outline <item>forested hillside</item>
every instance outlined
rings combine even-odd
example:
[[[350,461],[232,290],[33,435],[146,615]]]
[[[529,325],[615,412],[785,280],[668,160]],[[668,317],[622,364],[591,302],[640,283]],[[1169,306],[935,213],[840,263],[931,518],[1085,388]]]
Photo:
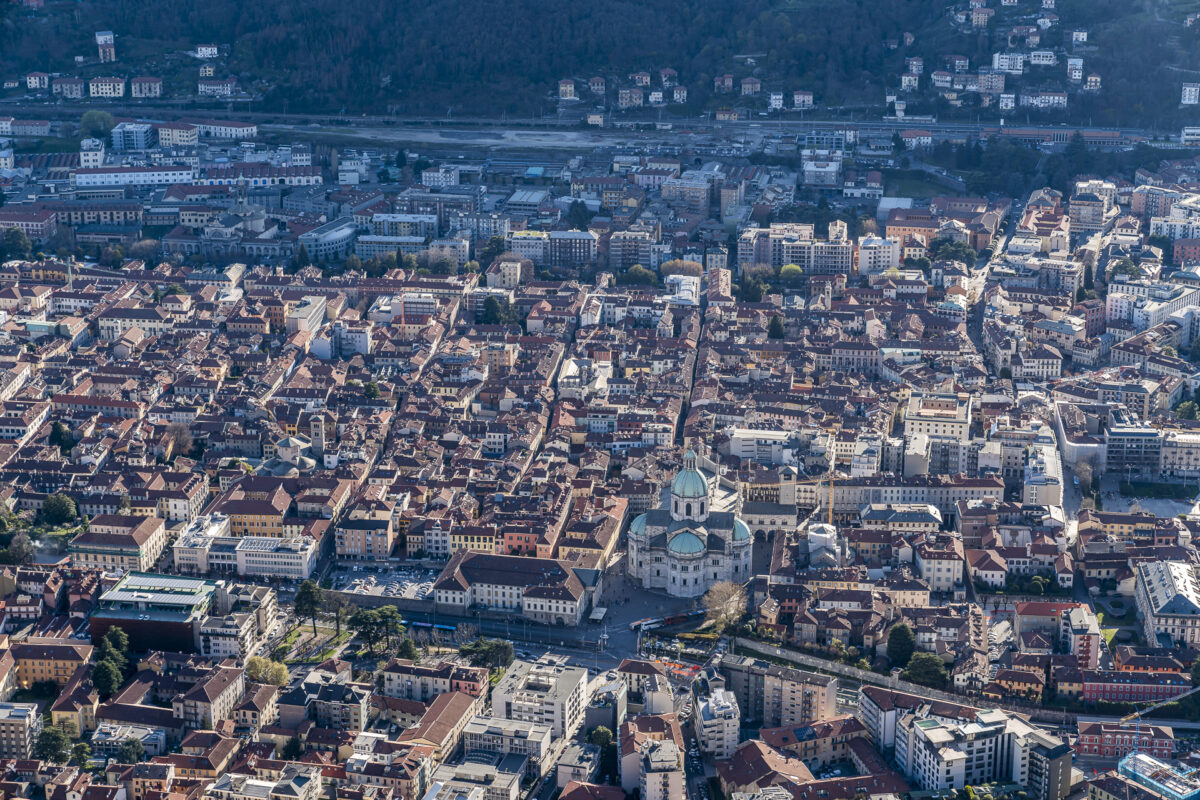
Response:
[[[234,45],[233,69],[247,86],[256,77],[270,81],[274,101],[288,100],[292,108],[379,108],[396,103],[408,110],[443,110],[451,104],[466,112],[475,105],[526,112],[563,76],[623,75],[633,70],[673,66],[689,86],[711,86],[711,75],[735,70],[734,54],[759,53],[758,69],[764,79],[786,77],[794,88],[811,88],[823,97],[878,100],[884,76],[900,63],[898,53],[884,50],[883,39],[926,26],[944,16],[944,0],[738,0],[607,0],[600,2],[545,0],[401,0],[275,0],[267,4],[234,0],[174,0],[166,7],[156,0],[93,0],[58,10],[72,25],[19,24],[8,55],[42,67],[69,68],[74,53],[91,51],[90,36],[98,27],[117,31],[120,51],[148,51],[150,42],[182,48],[207,40]]]
[[[45,11],[31,14],[3,4],[11,19],[0,23],[0,59],[8,69],[72,70],[75,54],[93,54],[92,33],[100,28],[116,31],[122,68],[156,67],[154,58],[208,41],[233,47],[224,68],[277,109],[455,113],[527,113],[550,109],[549,95],[559,77],[626,76],[630,71],[672,66],[692,91],[690,111],[708,102],[714,74],[756,75],[772,88],[813,90],[822,104],[881,104],[884,86],[895,86],[907,55],[924,55],[930,71],[950,52],[968,55],[974,69],[1008,46],[993,30],[963,34],[952,28],[947,0],[607,0],[603,2],[544,0],[399,0],[277,0],[267,3],[213,0],[49,0]],[[1085,69],[1102,75],[1104,91],[1072,102],[1071,117],[1097,124],[1154,124],[1169,129],[1186,117],[1178,106],[1179,82],[1199,80],[1200,26],[1183,27],[1181,4],[1173,0],[1058,0],[1062,24],[1045,32],[1042,47],[1058,46],[1075,26],[1091,30]],[[913,104],[916,113],[963,114],[938,101]],[[901,40],[906,31],[916,36],[912,44],[889,50],[884,40]],[[1040,3],[1021,0],[1033,17]],[[736,55],[755,56],[752,67]]]

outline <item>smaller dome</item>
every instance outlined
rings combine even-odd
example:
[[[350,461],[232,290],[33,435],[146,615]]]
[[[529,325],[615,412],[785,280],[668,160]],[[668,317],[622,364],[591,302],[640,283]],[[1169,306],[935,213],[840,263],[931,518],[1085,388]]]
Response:
[[[704,543],[696,534],[689,531],[683,531],[672,538],[668,545],[668,549],[673,553],[680,555],[696,555],[704,552],[706,548]]]
[[[750,538],[750,532],[748,526],[739,518],[735,518],[732,537],[734,541],[742,541]]]
[[[645,532],[646,524],[646,514],[644,513],[639,515],[631,522],[629,532],[631,534],[639,535]]]
[[[288,436],[276,442],[276,448],[287,448],[291,447],[296,448],[300,448],[308,446],[308,442],[299,438],[292,436]]]
[[[697,469],[684,469],[677,474],[672,483],[671,491],[674,496],[687,499],[708,497],[708,487],[703,477]]]

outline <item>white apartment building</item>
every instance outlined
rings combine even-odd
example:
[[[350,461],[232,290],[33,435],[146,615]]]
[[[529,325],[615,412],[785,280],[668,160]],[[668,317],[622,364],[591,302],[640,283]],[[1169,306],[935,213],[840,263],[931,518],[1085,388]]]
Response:
[[[646,744],[640,756],[640,766],[638,786],[642,800],[683,800],[687,797],[685,775],[681,766],[682,756],[677,745],[671,741],[653,741]]]
[[[895,740],[895,760],[901,772],[917,787],[923,790],[942,791],[999,781],[1010,781],[1029,787],[1033,795],[1041,800],[1062,800],[1069,788],[1072,749],[1056,738],[1001,710],[978,711],[972,721],[949,721],[910,712],[898,719]]]
[[[725,689],[716,689],[711,695],[700,702],[697,714],[698,730],[698,740],[700,748],[715,759],[727,759],[732,758],[740,740],[740,711],[733,693]]]
[[[899,269],[901,262],[901,243],[896,240],[873,236],[859,238],[858,249],[858,271],[860,275],[865,275],[881,273],[891,269]]]
[[[1200,643],[1200,580],[1195,566],[1181,561],[1152,561],[1138,563],[1136,577],[1135,598],[1146,640],[1153,644],[1163,637],[1171,642],[1195,646]]]
[[[587,700],[587,669],[567,666],[542,659],[538,662],[515,661],[492,691],[492,712],[506,719],[547,725],[555,738],[569,738],[582,723]]]
[[[306,580],[317,567],[318,555],[316,543],[308,537],[292,537],[284,538],[231,535],[229,517],[221,513],[196,518],[178,535],[171,549],[175,567],[178,571],[203,575],[210,573],[231,573],[241,576],[280,576],[295,580]]]
[[[523,258],[527,258],[537,264],[541,264],[545,262],[547,256],[549,243],[549,234],[544,231],[523,230],[521,231],[510,231],[505,238],[505,246],[507,250],[512,252]]]
[[[970,395],[964,394],[914,392],[910,397],[904,416],[904,435],[909,438],[921,434],[931,437],[941,437],[964,443],[969,439],[972,412]]]
[[[463,745],[465,751],[482,750],[506,754],[515,753],[526,755],[529,759],[528,768],[529,774],[537,776],[543,775],[550,765],[549,756],[553,739],[551,729],[548,725],[494,717],[476,716],[469,721],[463,731]]]
[[[190,167],[166,166],[143,167],[115,166],[113,167],[82,168],[75,170],[72,174],[75,187],[79,189],[116,187],[165,186],[177,184],[189,185],[194,182],[195,170]]]
[[[93,98],[122,98],[125,94],[125,82],[124,78],[118,77],[95,77],[88,81],[89,96]]]

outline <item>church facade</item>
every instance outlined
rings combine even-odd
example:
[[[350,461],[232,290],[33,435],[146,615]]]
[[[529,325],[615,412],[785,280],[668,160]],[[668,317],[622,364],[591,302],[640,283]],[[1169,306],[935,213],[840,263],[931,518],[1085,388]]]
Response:
[[[748,527],[733,511],[713,511],[713,491],[708,480],[698,467],[696,453],[690,452],[685,456],[683,469],[673,479],[666,508],[655,509],[636,517],[629,528],[627,554],[627,572],[645,588],[663,591],[674,597],[699,597],[715,584],[722,581],[746,582],[751,576],[752,541]]]

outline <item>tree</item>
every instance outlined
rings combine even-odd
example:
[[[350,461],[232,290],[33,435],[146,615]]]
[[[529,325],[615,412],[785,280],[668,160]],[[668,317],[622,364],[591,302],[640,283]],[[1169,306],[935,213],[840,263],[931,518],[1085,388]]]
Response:
[[[494,296],[488,296],[485,300],[479,315],[480,324],[493,325],[520,325],[522,321],[520,314],[507,299],[498,298]]]
[[[335,624],[335,635],[339,637],[341,636],[343,625],[352,613],[355,607],[343,595],[336,593],[329,593],[325,599],[325,609],[326,613],[333,617]]]
[[[121,686],[121,674],[119,669],[112,661],[102,660],[97,663],[93,670],[92,677],[93,684],[103,699],[107,699],[113,696]]]
[[[302,268],[311,265],[311,259],[305,245],[301,244],[295,252],[293,260],[293,265],[297,268]]]
[[[1090,265],[1084,265],[1083,286],[1084,289],[1090,291],[1094,289],[1093,267]]]
[[[1109,268],[1109,275],[1110,279],[1115,276],[1122,275],[1135,279],[1142,276],[1142,271],[1129,257],[1122,257],[1111,264]]]
[[[21,259],[28,258],[32,251],[32,244],[29,238],[21,229],[14,227],[7,227],[0,238],[2,244],[0,258],[7,259]]]
[[[656,285],[658,282],[657,276],[651,271],[639,264],[635,264],[625,272],[620,274],[617,279],[617,283],[628,285]]]
[[[186,453],[191,451],[194,442],[188,426],[181,422],[174,422],[167,425],[166,432],[173,445],[173,449],[175,453]]]
[[[314,637],[316,634],[316,620],[321,611],[323,604],[323,593],[318,584],[311,580],[305,580],[300,586],[294,599],[294,609],[298,617],[311,619]]]
[[[359,609],[352,614],[347,621],[349,625],[369,647],[373,651],[381,636],[383,628],[379,613],[374,609]]]
[[[761,302],[764,295],[764,289],[765,285],[762,281],[746,277],[740,285],[737,293],[739,301],[747,303],[756,303]]]
[[[26,533],[18,533],[13,537],[7,549],[10,563],[15,564],[24,564],[31,558],[34,553],[34,547],[30,538]]]
[[[768,330],[768,337],[774,339],[782,339],[786,336],[782,319],[777,313],[770,319]]]
[[[702,604],[706,612],[706,617],[716,633],[720,634],[729,626],[736,623],[746,613],[747,597],[744,586],[732,581],[722,581],[715,584],[707,591],[702,599]]]
[[[403,634],[405,629],[399,611],[395,605],[386,605],[377,609],[377,613],[379,622],[386,645],[390,648],[393,634]]]
[[[460,655],[469,659],[472,666],[485,666],[491,668],[497,668],[506,667],[511,664],[515,656],[512,643],[506,640],[481,638],[473,642],[466,643],[460,646],[459,651]]]
[[[1094,468],[1090,460],[1081,460],[1075,464],[1075,473],[1081,488],[1085,493],[1091,489],[1094,476]]]
[[[400,640],[396,649],[396,655],[400,658],[415,660],[419,658],[420,654],[414,639],[409,636],[405,635]]]
[[[61,525],[75,519],[77,515],[77,508],[74,499],[64,493],[56,493],[51,495],[44,501],[43,514],[48,523],[55,525]]]
[[[795,264],[785,264],[780,268],[779,275],[780,279],[786,284],[791,285],[799,284],[803,279],[803,272],[802,268]]]
[[[82,136],[89,138],[96,138],[103,139],[107,138],[115,125],[114,117],[107,111],[92,109],[82,115],[79,128]]]
[[[289,672],[286,664],[258,656],[252,656],[246,660],[246,676],[249,680],[259,683],[282,686],[288,682]]]
[[[936,689],[943,689],[947,683],[948,675],[945,665],[939,657],[932,653],[922,652],[913,655],[901,677],[907,681]]]
[[[611,730],[605,726],[601,725],[596,727],[590,732],[589,737],[590,742],[603,750],[613,741],[613,734]]]
[[[88,743],[84,742],[80,742],[73,745],[71,753],[70,764],[82,767],[91,759],[91,749]]]
[[[284,760],[291,761],[298,759],[303,752],[303,745],[298,737],[294,736],[287,740],[280,754],[280,758]]]
[[[39,735],[35,745],[35,752],[36,758],[58,764],[66,763],[70,759],[71,753],[70,740],[62,729],[55,726],[46,726]]]
[[[65,424],[60,421],[56,421],[53,425],[50,433],[48,437],[48,442],[53,446],[60,448],[64,453],[70,450],[73,445],[73,441],[70,428]],[[1200,341],[1200,337],[1197,337],[1197,341]]]
[[[977,252],[967,244],[943,239],[939,239],[930,244],[930,250],[934,255],[934,260],[946,260],[957,261],[970,266],[974,265],[978,257]]]
[[[395,161],[395,165],[399,168],[403,169],[407,163],[407,157],[405,149],[403,147],[398,150]]]
[[[1200,409],[1194,401],[1189,400],[1179,404],[1175,410],[1177,418],[1185,420],[1196,420]]]
[[[1200,659],[1196,659],[1193,663],[1191,667],[1190,673],[1193,686],[1200,686]]]
[[[694,277],[701,277],[703,273],[703,268],[701,264],[695,261],[682,259],[672,259],[663,263],[660,268],[660,272],[664,277],[670,275],[684,275]]]
[[[482,246],[476,248],[475,256],[477,261],[483,265],[488,266],[501,255],[505,253],[505,240],[503,236],[493,236]],[[514,260],[518,257],[514,256]]]
[[[119,763],[126,764],[137,764],[144,760],[146,754],[142,741],[131,737],[123,741],[119,747],[116,755]]]
[[[586,230],[591,218],[591,215],[585,203],[576,199],[570,205],[568,211],[567,220],[572,230]]]
[[[372,381],[363,384],[363,395],[365,399],[372,400],[378,399],[381,394],[379,386],[376,382]]]
[[[887,656],[892,666],[902,667],[907,665],[912,657],[916,647],[915,636],[911,628],[907,623],[902,622],[893,626],[889,633],[887,645]]]
[[[120,626],[112,626],[105,634],[103,638],[110,644],[113,650],[125,657],[129,655],[129,640],[128,636]]]

